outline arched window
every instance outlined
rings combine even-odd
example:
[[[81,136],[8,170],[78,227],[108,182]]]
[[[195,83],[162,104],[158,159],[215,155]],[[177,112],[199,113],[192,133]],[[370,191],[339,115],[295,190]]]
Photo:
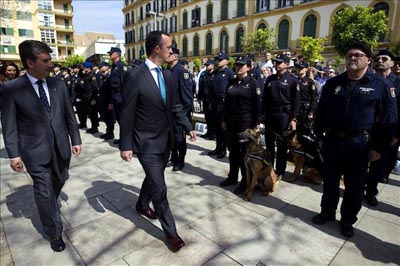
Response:
[[[184,11],[182,15],[182,29],[184,30],[188,28],[188,15],[187,11]]]
[[[144,30],[142,25],[139,30],[139,40],[144,40]]]
[[[144,54],[145,56],[145,51],[143,46],[141,46],[139,53],[139,54],[140,60]]]
[[[262,23],[258,25],[257,30],[260,29],[266,29],[267,28],[265,23]]]
[[[269,11],[270,9],[270,0],[257,0],[256,3],[256,12],[258,12]]]
[[[286,49],[288,48],[289,22],[286,18],[279,23],[278,43],[278,48],[281,49]]]
[[[132,59],[135,59],[136,57],[136,53],[135,48],[132,48]]]
[[[183,37],[182,44],[182,55],[183,57],[187,57],[188,55],[188,42],[186,36],[184,39]]]
[[[127,54],[128,62],[131,62],[131,52],[128,48],[127,50]]]
[[[208,6],[207,4],[207,24],[213,23],[213,5],[211,2]]]
[[[244,35],[244,29],[241,27],[237,29],[236,34],[236,45],[235,43],[236,48],[236,52],[243,52],[243,46],[241,40],[241,39]]]
[[[385,2],[380,2],[376,4],[375,4],[373,8],[373,12],[384,11],[387,18],[389,14],[389,5]],[[381,34],[383,35],[379,36],[379,42],[383,42],[385,39],[385,34]]]
[[[136,42],[135,37],[135,33],[136,35],[134,28],[132,31],[132,41],[133,43]]]
[[[228,0],[222,0],[221,3],[221,20],[227,20],[228,18]]]
[[[307,16],[304,22],[304,31],[303,36],[307,36],[315,38],[316,36],[316,34],[317,18],[315,15],[311,14],[308,16]]]
[[[210,55],[214,54],[212,52],[212,35],[209,31],[209,33],[207,33],[206,38],[206,55]]]
[[[197,35],[195,35],[193,39],[193,56],[199,56],[199,36]]]
[[[227,53],[228,53],[228,43],[229,45],[228,35],[226,31],[224,30],[223,30],[220,35],[220,52]]]
[[[245,7],[246,1],[244,0],[237,0],[237,16],[239,17],[247,15],[245,13],[246,9]]]

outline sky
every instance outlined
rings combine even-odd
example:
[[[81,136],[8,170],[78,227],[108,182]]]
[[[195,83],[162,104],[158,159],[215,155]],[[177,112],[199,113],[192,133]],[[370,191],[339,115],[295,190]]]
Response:
[[[83,34],[86,32],[95,32],[110,33],[114,34],[117,40],[123,40],[125,39],[123,30],[124,16],[122,12],[123,4],[123,0],[73,0],[72,4],[74,12],[73,21],[74,30],[76,34]]]

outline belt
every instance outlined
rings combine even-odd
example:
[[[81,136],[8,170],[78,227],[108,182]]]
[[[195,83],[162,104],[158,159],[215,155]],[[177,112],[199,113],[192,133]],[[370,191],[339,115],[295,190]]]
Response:
[[[291,109],[290,105],[286,106],[274,107],[271,108],[272,112],[277,112],[282,113],[280,112],[289,113]]]
[[[330,136],[338,138],[352,138],[362,136],[366,136],[370,135],[369,130],[361,130],[363,129],[357,130],[350,130],[346,131],[331,129],[327,129],[326,133],[328,137],[329,136]]]

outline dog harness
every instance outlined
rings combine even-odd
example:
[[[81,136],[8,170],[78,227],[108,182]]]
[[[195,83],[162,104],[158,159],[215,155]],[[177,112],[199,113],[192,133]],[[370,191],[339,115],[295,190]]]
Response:
[[[246,154],[248,158],[257,160],[262,161],[262,163],[266,165],[267,166],[269,166],[269,162],[263,157],[255,154],[250,154],[248,153]]]

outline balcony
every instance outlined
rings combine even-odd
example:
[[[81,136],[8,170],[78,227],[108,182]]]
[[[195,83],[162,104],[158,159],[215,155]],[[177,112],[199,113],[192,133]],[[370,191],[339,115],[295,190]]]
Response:
[[[59,46],[75,47],[74,46],[74,45],[72,41],[62,40],[57,40],[58,47]]]
[[[70,33],[74,32],[74,30],[72,26],[56,25],[55,29],[56,29],[57,32],[70,32]]]
[[[66,17],[71,18],[73,17],[73,13],[72,10],[71,10],[55,9],[54,12],[55,16],[60,17]]]

